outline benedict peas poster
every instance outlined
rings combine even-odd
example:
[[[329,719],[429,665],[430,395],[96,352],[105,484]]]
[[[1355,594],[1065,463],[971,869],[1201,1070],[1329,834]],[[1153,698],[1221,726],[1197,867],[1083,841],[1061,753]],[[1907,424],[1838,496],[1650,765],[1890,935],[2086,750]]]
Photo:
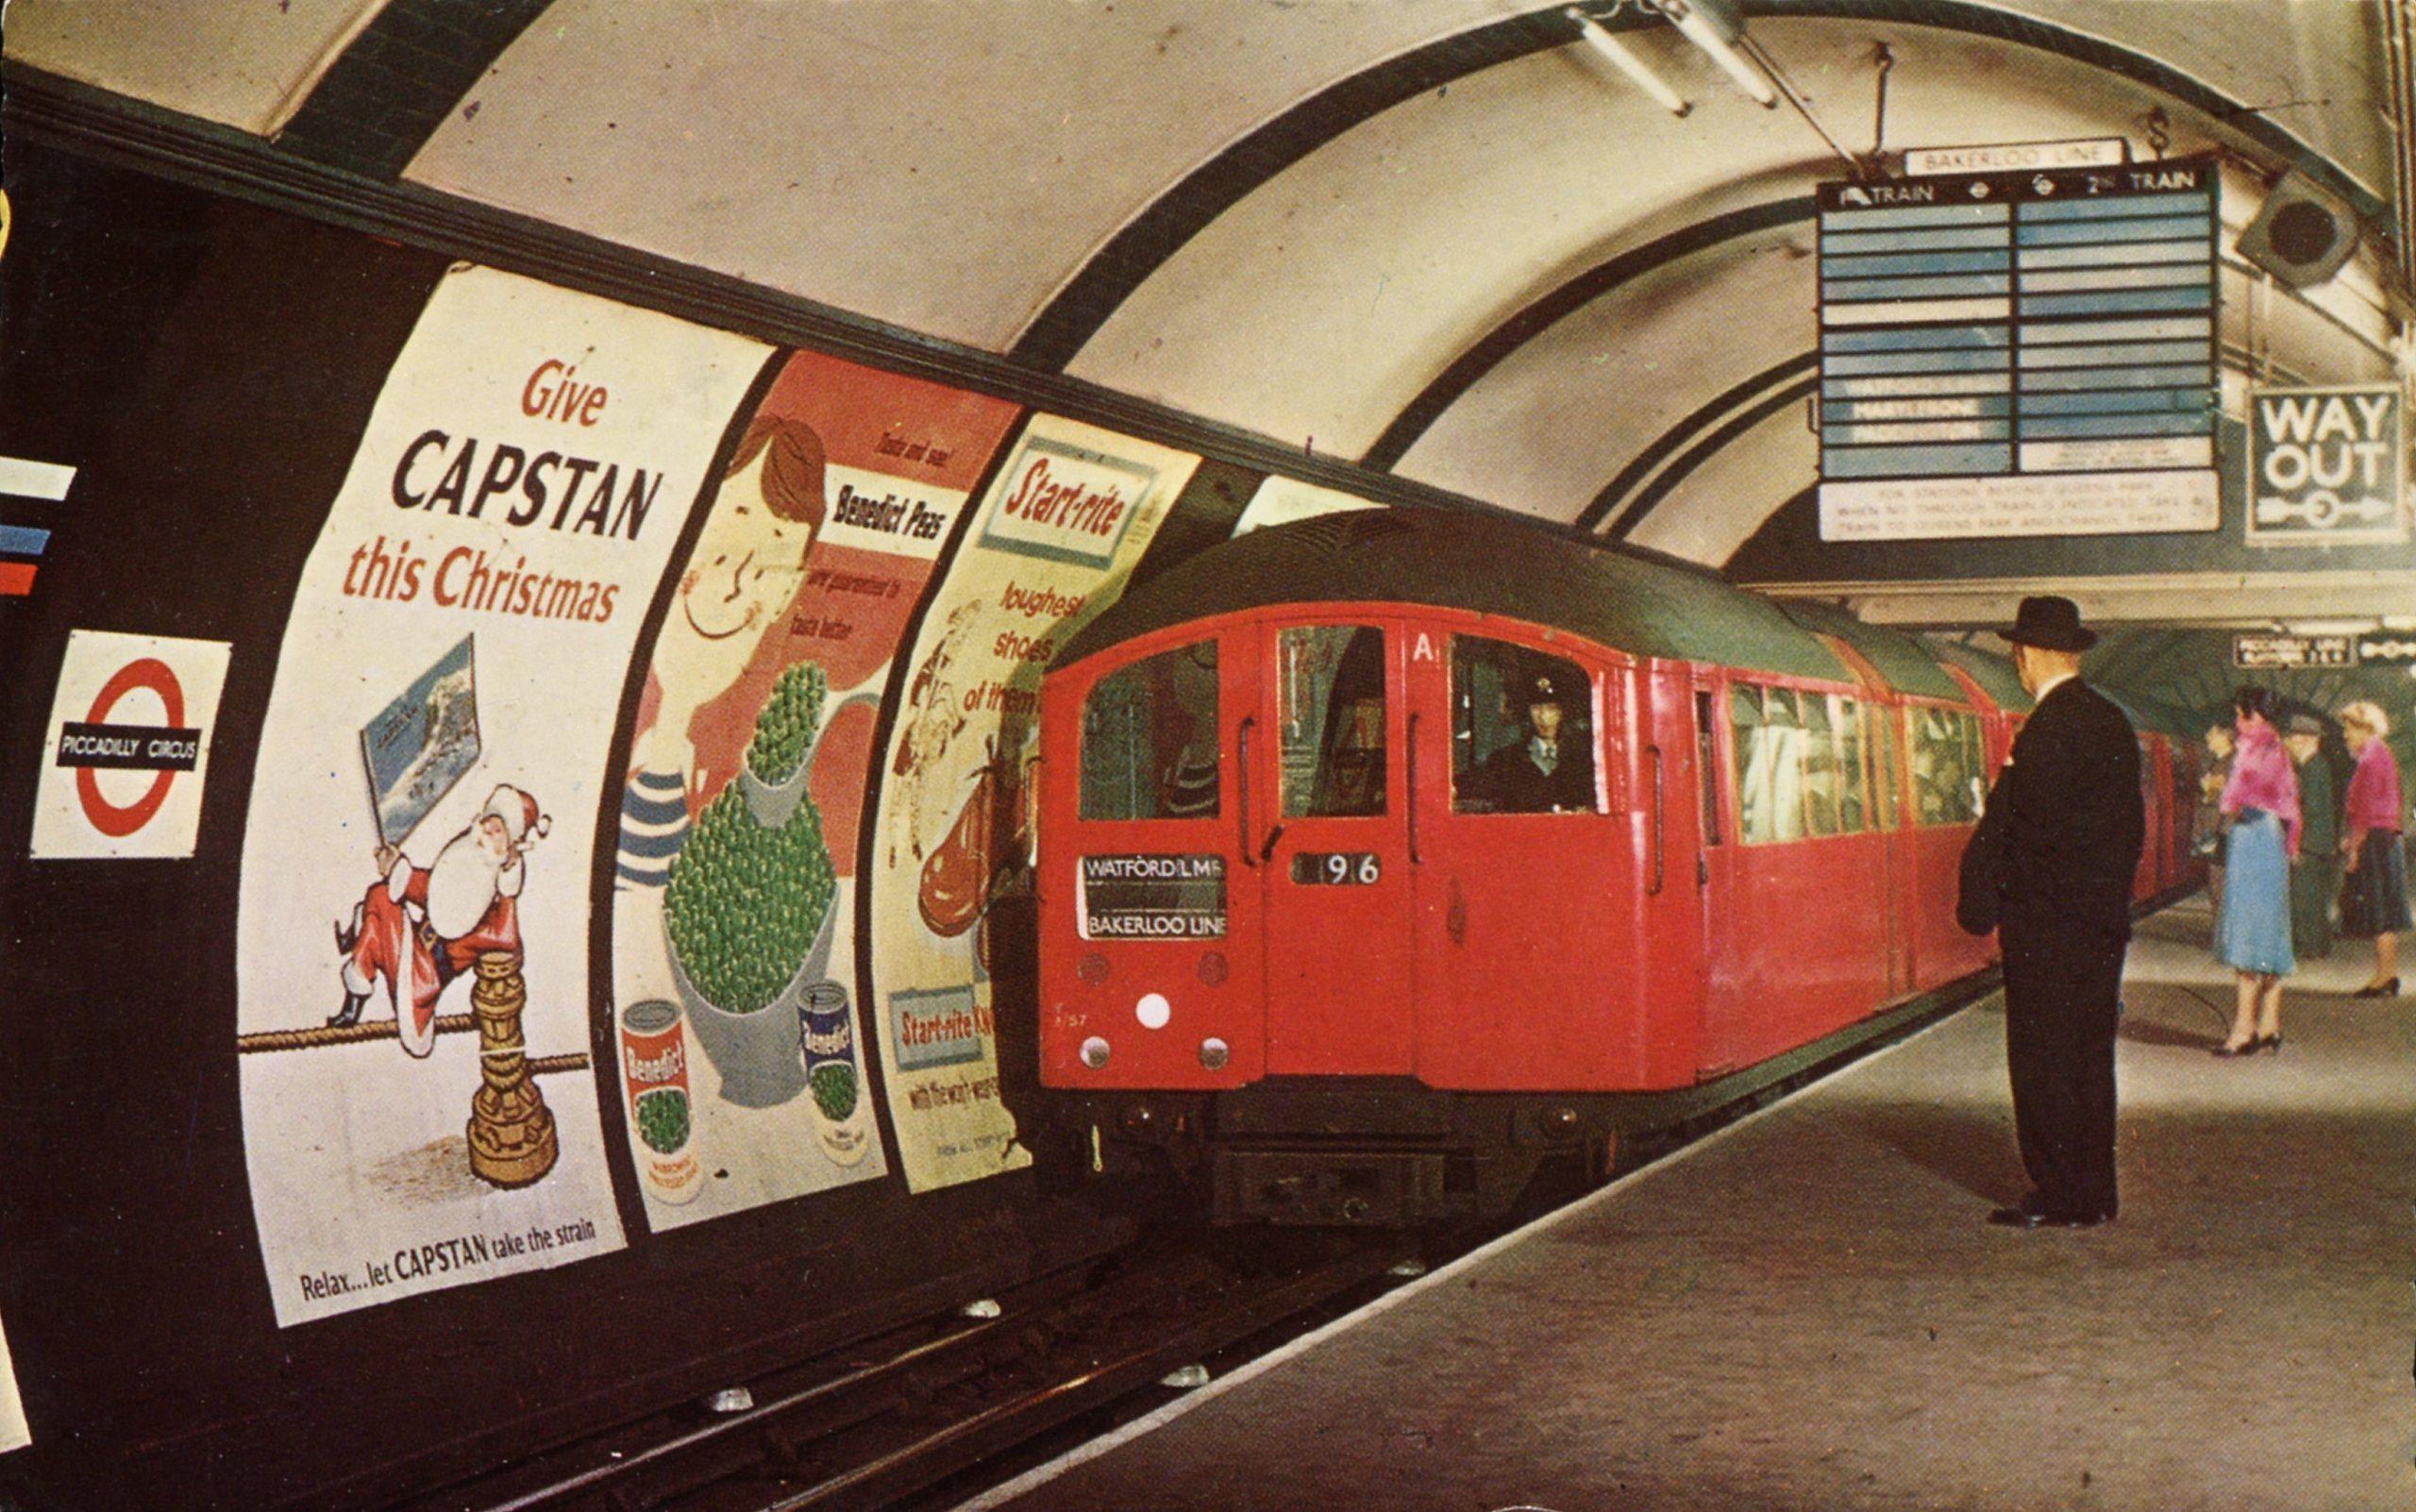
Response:
[[[623,1245],[602,1140],[590,1033],[589,934],[593,845],[621,697],[638,632],[732,415],[770,353],[763,344],[486,269],[457,267],[439,284],[390,376],[299,582],[260,738],[244,841],[240,905],[238,1032],[246,1158],[268,1283],[280,1325],[597,1254]]]
[[[881,700],[899,640],[976,482],[1017,412],[1015,406],[808,352],[789,357],[731,454],[646,658],[620,815],[612,916],[616,1040],[630,1151],[652,1227],[674,1227],[886,1174],[866,1066],[870,1018],[857,1000],[856,899],[859,831]]]
[[[919,1192],[996,1174],[1031,1163],[999,1095],[987,915],[996,898],[1029,888],[1039,676],[1065,639],[1115,599],[1198,462],[1196,457],[1056,417],[1035,415],[995,479],[920,627],[885,760],[871,884],[881,1044],[888,1099],[909,1187]]]

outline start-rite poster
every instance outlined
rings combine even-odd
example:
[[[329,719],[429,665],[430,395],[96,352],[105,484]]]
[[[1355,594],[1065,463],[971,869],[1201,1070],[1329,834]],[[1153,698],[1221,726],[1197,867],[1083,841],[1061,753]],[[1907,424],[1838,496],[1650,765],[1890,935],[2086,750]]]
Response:
[[[391,374],[299,582],[261,734],[245,832],[240,907],[238,1029],[246,1158],[268,1283],[280,1325],[606,1252],[623,1244],[602,1140],[590,1044],[590,869],[612,740],[637,632],[731,417],[769,353],[763,344],[489,270],[457,266],[437,288]]]
[[[620,809],[612,909],[615,1033],[630,1151],[652,1227],[669,1228],[886,1174],[868,1077],[870,1016],[857,1000],[856,896],[859,829],[881,695],[909,618],[976,483],[1017,412],[1012,404],[810,353],[791,356],[742,431],[646,655]]]
[[[999,1095],[986,916],[995,898],[1030,884],[1032,780],[1040,674],[1065,638],[1115,599],[1199,461],[1193,456],[1056,417],[1035,415],[997,476],[921,625],[887,752],[873,863],[874,983],[888,1100],[910,1188],[919,1192],[996,1174],[1031,1162]]]

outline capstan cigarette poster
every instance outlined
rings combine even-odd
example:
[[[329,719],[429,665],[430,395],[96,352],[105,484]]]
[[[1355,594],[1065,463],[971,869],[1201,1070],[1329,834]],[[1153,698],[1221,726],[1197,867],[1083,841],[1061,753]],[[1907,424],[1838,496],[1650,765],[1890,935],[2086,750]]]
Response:
[[[958,555],[922,620],[888,747],[873,856],[874,980],[887,1095],[909,1187],[919,1193],[1030,1164],[1000,1095],[993,1014],[991,904],[1030,887],[1039,676],[1065,639],[1115,599],[1199,459],[1058,417],[1035,416],[993,480]]]
[[[910,616],[978,479],[1017,412],[1015,405],[802,352],[788,359],[733,450],[641,669],[644,681],[622,793],[612,908],[614,1033],[630,1149],[651,1226],[663,1229],[887,1174],[866,1067],[869,1017],[859,999],[855,919],[859,829],[882,689]]]
[[[624,1243],[601,1138],[587,972],[593,850],[617,713],[638,631],[732,416],[770,352],[764,345],[490,270],[456,266],[436,289],[390,376],[299,581],[260,744],[243,848],[239,922],[239,1047],[246,1159],[268,1284],[280,1325],[596,1255]]]

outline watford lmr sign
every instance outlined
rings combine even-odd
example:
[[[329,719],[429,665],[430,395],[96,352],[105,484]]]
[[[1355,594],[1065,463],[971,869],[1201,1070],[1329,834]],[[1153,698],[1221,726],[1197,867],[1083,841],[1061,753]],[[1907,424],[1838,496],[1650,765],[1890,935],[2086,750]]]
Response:
[[[2404,511],[2406,440],[2403,396],[2394,384],[2259,389],[2253,393],[2247,539],[2259,545],[2323,545],[2399,542],[2408,538]]]

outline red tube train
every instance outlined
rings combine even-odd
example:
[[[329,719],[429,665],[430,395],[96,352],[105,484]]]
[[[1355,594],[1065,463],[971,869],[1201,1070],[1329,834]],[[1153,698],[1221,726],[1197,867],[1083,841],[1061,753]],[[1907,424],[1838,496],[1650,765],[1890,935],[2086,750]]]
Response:
[[[1043,681],[1039,832],[1041,1080],[1094,1169],[1152,1152],[1206,1180],[1219,1221],[1414,1225],[1479,1215],[1506,1205],[1546,1157],[1605,1155],[1613,1139],[1679,1097],[1837,1041],[1878,1014],[1985,966],[1994,949],[1953,923],[1955,863],[2022,709],[1913,640],[1816,606],[1781,607],[1692,570],[1473,516],[1393,510],[1332,515],[1239,536],[1135,588],[1066,645]]]

